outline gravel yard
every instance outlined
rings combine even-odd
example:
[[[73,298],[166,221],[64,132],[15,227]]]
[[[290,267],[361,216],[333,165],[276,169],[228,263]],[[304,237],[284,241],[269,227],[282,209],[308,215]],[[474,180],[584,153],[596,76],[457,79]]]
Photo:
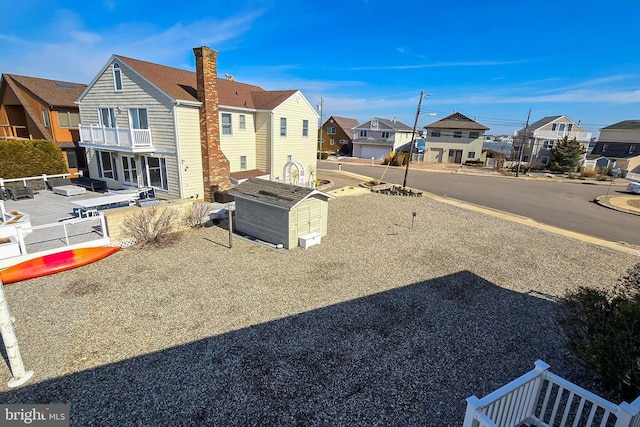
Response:
[[[459,426],[463,421],[466,397],[475,394],[481,397],[533,368],[536,358],[549,362],[552,371],[597,393],[596,385],[565,348],[556,320],[557,298],[576,285],[611,285],[624,270],[639,261],[637,257],[424,198],[405,198],[370,194],[337,198],[329,203],[329,233],[319,246],[282,253],[236,238],[231,249],[227,249],[227,230],[215,227],[187,231],[174,246],[156,250],[126,249],[96,263],[78,269],[5,287],[26,368],[36,373],[22,389],[8,390],[9,369],[2,364],[1,403],[70,403],[72,425],[219,425],[338,425],[351,426],[390,425]],[[412,229],[412,212],[417,212]]]

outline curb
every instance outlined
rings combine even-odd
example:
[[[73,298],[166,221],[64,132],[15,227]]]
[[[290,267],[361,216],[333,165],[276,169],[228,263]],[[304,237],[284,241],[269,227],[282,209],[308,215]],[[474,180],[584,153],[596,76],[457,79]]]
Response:
[[[616,199],[626,201],[629,197],[621,196],[609,196],[603,195],[605,196],[599,196],[593,201],[600,205],[607,208],[618,211],[634,215],[640,216],[640,210],[638,210],[619,205],[618,203],[612,203],[610,199]]]

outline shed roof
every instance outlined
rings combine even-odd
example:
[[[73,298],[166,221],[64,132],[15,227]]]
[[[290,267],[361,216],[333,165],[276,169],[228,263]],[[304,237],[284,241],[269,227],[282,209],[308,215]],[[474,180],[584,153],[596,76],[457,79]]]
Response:
[[[229,194],[237,198],[245,199],[287,210],[291,210],[306,199],[315,195],[319,195],[327,200],[335,197],[329,194],[321,192],[315,189],[276,182],[255,178],[251,178],[229,191]]]

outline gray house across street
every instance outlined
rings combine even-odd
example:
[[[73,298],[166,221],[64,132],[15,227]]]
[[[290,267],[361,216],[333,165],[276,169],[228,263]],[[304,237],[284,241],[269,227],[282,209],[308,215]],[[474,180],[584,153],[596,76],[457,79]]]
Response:
[[[279,183],[256,178],[251,178],[231,190],[229,194],[235,197],[235,220],[234,227],[237,231],[276,245],[281,244],[287,249],[299,246],[306,247],[320,242],[320,237],[327,235],[328,202],[333,196],[311,188]]]

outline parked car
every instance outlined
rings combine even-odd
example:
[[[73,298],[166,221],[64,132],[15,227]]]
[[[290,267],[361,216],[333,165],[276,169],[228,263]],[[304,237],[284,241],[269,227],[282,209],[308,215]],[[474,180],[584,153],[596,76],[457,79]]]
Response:
[[[640,194],[640,182],[632,182],[628,185],[627,190],[628,191],[636,194]]]

